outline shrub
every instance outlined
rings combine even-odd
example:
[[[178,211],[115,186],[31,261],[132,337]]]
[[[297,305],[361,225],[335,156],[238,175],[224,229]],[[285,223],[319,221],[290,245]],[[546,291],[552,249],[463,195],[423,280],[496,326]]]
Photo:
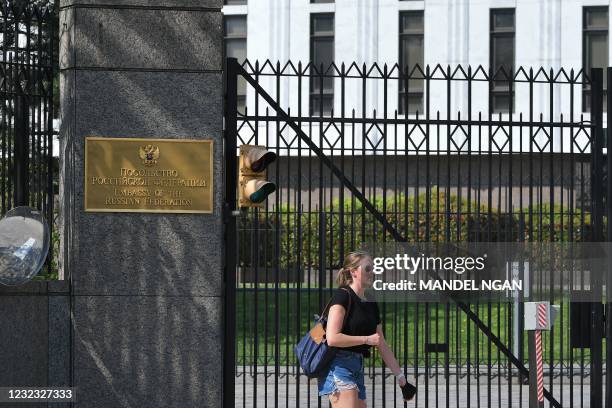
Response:
[[[590,214],[581,210],[546,204],[516,210],[511,213],[505,213],[443,191],[434,187],[427,193],[409,196],[403,194],[374,198],[371,203],[408,242],[511,242],[529,240],[549,242],[570,241],[580,242],[589,239]],[[356,198],[341,202],[335,199],[332,204],[317,211],[306,212],[285,205],[280,207],[278,212],[272,211],[253,210],[239,220],[239,266],[253,266],[256,260],[259,266],[274,267],[278,258],[280,268],[319,267],[322,244],[324,251],[325,268],[340,268],[344,253],[359,247],[362,243],[372,242],[395,241],[389,231],[384,231],[381,223]]]

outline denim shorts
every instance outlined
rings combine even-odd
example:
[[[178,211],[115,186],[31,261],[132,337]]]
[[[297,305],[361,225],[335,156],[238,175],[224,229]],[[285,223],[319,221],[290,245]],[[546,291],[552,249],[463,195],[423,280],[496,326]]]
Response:
[[[338,350],[334,359],[332,360],[328,369],[322,376],[318,378],[318,388],[320,396],[327,395],[340,391],[358,389],[358,398],[362,400],[366,400],[366,393],[364,381],[364,359],[363,354],[345,350]]]

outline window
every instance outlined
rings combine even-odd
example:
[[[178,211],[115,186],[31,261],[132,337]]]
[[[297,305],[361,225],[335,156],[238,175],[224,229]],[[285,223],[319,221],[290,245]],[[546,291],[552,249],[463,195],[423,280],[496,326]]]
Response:
[[[417,11],[401,12],[399,26],[399,54],[400,68],[403,74],[408,73],[409,75],[417,64],[424,70],[424,19],[423,10]],[[423,98],[424,80],[419,78],[421,76],[419,72],[415,71],[410,80],[400,79],[399,86],[399,114],[423,112]]]
[[[224,5],[245,5],[247,4],[247,0],[224,0]]]
[[[225,58],[237,58],[240,64],[246,59],[247,41],[247,15],[229,15],[224,17],[224,46]],[[244,112],[246,104],[246,82],[243,77],[239,77],[237,88],[237,105],[239,111]]]
[[[585,7],[583,11],[583,70],[589,77],[591,68],[603,68],[607,67],[608,59],[608,7]],[[590,112],[590,84],[584,84],[583,89],[583,111]],[[603,81],[603,105],[604,111],[606,111],[607,78],[604,70]]]
[[[311,14],[310,35],[310,59],[314,65],[311,71],[310,86],[310,111],[311,115],[329,115],[333,107],[333,93],[334,79],[331,75],[326,78],[325,73],[328,69],[334,58],[334,17],[333,13],[324,13],[319,14]],[[323,70],[322,75],[317,72],[321,72],[321,66]]]
[[[502,112],[509,112],[514,110],[514,88],[510,94],[510,81],[514,74],[515,34],[515,13],[514,9],[492,9],[490,17],[490,70],[495,79],[490,82],[490,110],[495,113]],[[499,70],[503,67],[503,71]]]

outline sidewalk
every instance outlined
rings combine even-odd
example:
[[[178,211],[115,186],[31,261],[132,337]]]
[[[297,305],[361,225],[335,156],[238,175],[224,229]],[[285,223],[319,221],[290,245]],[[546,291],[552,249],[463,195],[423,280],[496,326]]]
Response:
[[[495,377],[488,383],[485,368],[481,368],[482,375],[477,378],[460,377],[458,384],[456,376],[451,376],[448,385],[443,376],[436,376],[429,378],[427,388],[424,375],[420,375],[417,386],[419,390],[418,399],[408,404],[408,406],[426,407],[426,401],[428,407],[446,407],[448,402],[448,407],[528,407],[529,385],[519,385],[515,378],[510,385],[504,377]],[[318,406],[317,383],[315,379],[309,381],[304,376],[300,376],[299,391],[295,375],[282,374],[277,377],[273,375],[274,367],[268,367],[268,377],[264,380],[263,367],[259,367],[255,384],[255,377],[249,374],[245,374],[239,370],[239,374],[236,378],[236,407],[275,407]],[[568,376],[554,378],[552,386],[552,393],[562,407],[589,407],[589,377],[581,378],[574,375],[572,387]],[[384,390],[379,376],[375,380],[366,374],[366,382],[368,407],[389,407],[402,406],[400,389],[393,385],[393,377],[386,377]],[[545,388],[551,389],[550,378],[545,375]],[[326,402],[324,398],[321,405],[327,407]]]

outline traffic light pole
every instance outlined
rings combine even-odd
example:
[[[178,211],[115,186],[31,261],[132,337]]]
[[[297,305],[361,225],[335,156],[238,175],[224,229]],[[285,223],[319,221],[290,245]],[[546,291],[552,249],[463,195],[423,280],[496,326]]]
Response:
[[[592,242],[603,242],[603,187],[602,183],[603,151],[603,70],[599,68],[592,68],[590,73],[591,77],[591,124],[592,128],[591,139],[592,162],[591,179],[592,201],[592,234],[590,238]],[[602,336],[604,332],[602,307],[593,307],[591,311],[591,369],[590,408],[603,408],[603,387]],[[591,274],[591,290],[593,298],[597,300],[598,306],[601,302],[602,296],[602,287],[601,272],[597,271]]]
[[[224,375],[223,404],[224,408],[235,408],[235,391],[234,387],[235,375],[235,346],[236,328],[235,324],[236,306],[235,302],[236,272],[236,218],[232,214],[236,210],[237,170],[237,96],[238,64],[237,59],[229,57],[226,61],[225,79],[224,146],[225,168],[225,197],[223,209],[223,214],[225,229],[224,290],[224,348],[223,352],[224,360],[223,377]]]
[[[612,315],[612,302],[609,301],[612,299],[612,264],[608,263],[606,273],[606,299],[605,310],[607,318],[605,319],[606,347],[606,367],[612,367],[612,319],[608,317]],[[605,140],[607,153],[605,158],[606,176],[605,180],[606,204],[604,208],[608,220],[612,220],[612,197],[609,196],[612,192],[612,174],[610,174],[612,167],[612,136],[608,130]],[[612,396],[612,375],[606,375],[605,392],[606,396]],[[606,242],[612,242],[612,228],[608,222],[606,233]],[[608,108],[606,112],[608,128],[612,125],[612,110]],[[612,84],[612,68],[608,67],[606,72],[608,84]],[[612,92],[607,92],[607,106],[612,108]],[[608,397],[605,403],[606,408],[612,408],[612,398]]]

